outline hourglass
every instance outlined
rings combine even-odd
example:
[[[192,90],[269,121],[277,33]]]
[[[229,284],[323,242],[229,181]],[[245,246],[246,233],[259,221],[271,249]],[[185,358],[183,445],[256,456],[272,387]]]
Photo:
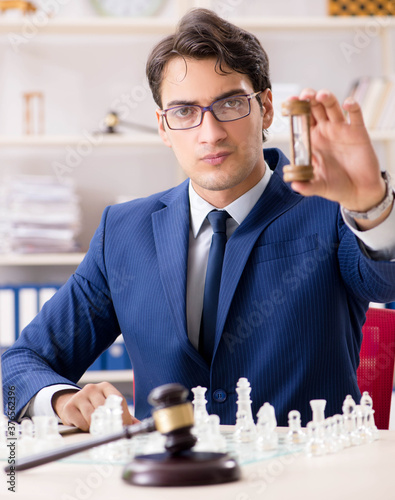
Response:
[[[304,100],[293,100],[282,103],[282,112],[283,116],[290,116],[291,146],[291,164],[283,168],[283,177],[285,182],[302,181],[308,181],[314,178],[311,156],[310,127],[311,108],[310,101]]]

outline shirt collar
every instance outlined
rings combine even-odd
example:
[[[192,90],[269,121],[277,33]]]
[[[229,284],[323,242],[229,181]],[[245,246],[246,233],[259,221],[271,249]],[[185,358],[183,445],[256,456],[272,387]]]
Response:
[[[266,164],[265,172],[262,178],[255,186],[224,208],[235,221],[240,225],[246,217],[263,193],[270,180],[272,173],[271,168]],[[191,225],[194,238],[198,235],[202,225],[210,211],[217,209],[198,195],[194,189],[190,180],[189,185],[190,215]]]

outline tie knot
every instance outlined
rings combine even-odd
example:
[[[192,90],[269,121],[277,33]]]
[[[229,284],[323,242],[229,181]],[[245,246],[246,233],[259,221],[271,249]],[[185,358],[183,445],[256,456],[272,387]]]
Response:
[[[208,219],[212,227],[214,233],[225,233],[226,235],[226,220],[231,216],[225,211],[212,210],[207,216]]]

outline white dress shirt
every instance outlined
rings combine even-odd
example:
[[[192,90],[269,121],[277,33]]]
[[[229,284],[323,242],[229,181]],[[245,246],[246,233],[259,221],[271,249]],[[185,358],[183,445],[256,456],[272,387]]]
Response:
[[[193,346],[197,349],[198,345],[201,316],[203,305],[204,285],[209,251],[212,235],[212,228],[206,217],[208,213],[216,208],[198,195],[190,182],[189,187],[190,211],[189,251],[188,256],[186,305],[188,337]],[[393,208],[387,219],[379,225],[372,229],[364,231],[359,231],[353,219],[342,212],[345,223],[364,245],[368,255],[376,260],[390,260],[395,261],[395,209]],[[229,238],[246,217],[263,193],[271,178],[272,172],[266,163],[265,175],[254,187],[224,208],[231,217],[227,221],[227,237]],[[26,406],[21,416],[48,415],[55,415],[51,404],[52,396],[60,390],[77,388],[63,384],[59,384],[46,387],[39,391]]]

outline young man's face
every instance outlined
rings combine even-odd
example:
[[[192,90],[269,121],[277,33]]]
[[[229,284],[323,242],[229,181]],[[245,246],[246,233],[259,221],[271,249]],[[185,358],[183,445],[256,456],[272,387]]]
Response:
[[[262,111],[256,98],[251,99],[251,112],[249,116],[230,122],[218,122],[210,112],[204,113],[203,120],[198,127],[186,130],[170,130],[158,112],[159,132],[165,144],[172,147],[180,165],[191,181],[196,192],[205,199],[219,208],[228,204],[250,189],[262,178],[265,169],[262,148],[262,130],[269,127],[273,119],[272,99],[270,90],[261,89],[265,92],[260,94],[263,104]],[[215,59],[206,59],[202,60],[188,59],[186,63],[181,57],[176,57],[169,62],[165,70],[161,91],[163,109],[185,103],[206,106],[230,93],[234,95],[249,94],[255,92],[248,76],[232,71],[224,75],[215,72]]]

